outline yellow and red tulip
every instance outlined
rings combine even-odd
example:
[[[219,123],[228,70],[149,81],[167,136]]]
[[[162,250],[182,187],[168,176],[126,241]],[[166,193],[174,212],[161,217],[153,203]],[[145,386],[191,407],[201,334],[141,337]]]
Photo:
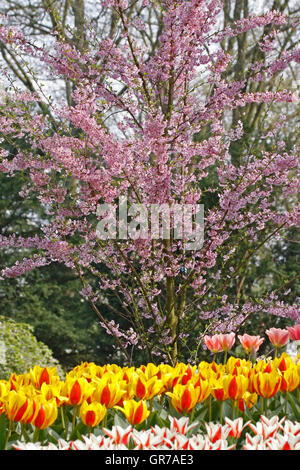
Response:
[[[144,399],[148,400],[161,393],[164,386],[163,381],[158,379],[154,376],[147,380],[143,375],[139,373],[132,381],[130,385],[131,392],[136,398],[140,399]]]
[[[196,389],[196,386],[199,390],[198,401],[196,402],[200,403],[206,400],[209,396],[211,392],[211,388],[209,380],[203,380],[199,377],[195,377],[193,380],[193,384]]]
[[[111,382],[107,382],[103,378],[96,386],[95,390],[94,390],[92,395],[92,399],[106,406],[106,408],[112,408],[120,402],[127,392],[125,386],[126,388],[126,381],[121,382],[115,381]]]
[[[107,409],[104,404],[103,406],[101,403],[95,402],[89,403],[85,400],[81,405],[79,413],[82,420],[85,425],[90,427],[94,427],[96,426],[103,420],[107,413]]]
[[[36,412],[36,404],[35,400],[29,397],[24,393],[20,391],[16,392],[15,390],[11,390],[6,396],[3,400],[3,409],[7,417],[11,421],[25,423],[31,422]]]
[[[188,385],[176,384],[172,392],[167,392],[166,395],[170,397],[172,405],[177,412],[186,414],[191,412],[194,408],[198,402],[201,390],[199,386],[195,386],[191,383],[186,384]]]
[[[40,396],[36,398],[37,406],[37,412],[31,423],[37,428],[40,429],[44,429],[52,425],[56,421],[58,413],[57,409],[57,405],[55,399],[48,401]]]
[[[94,389],[86,379],[82,377],[77,378],[71,376],[67,376],[67,377],[62,388],[62,396],[68,397],[66,403],[72,405],[72,406],[81,405],[83,401],[88,399],[92,393]]]
[[[257,402],[258,398],[258,395],[255,393],[251,393],[248,391],[246,391],[243,396],[243,397],[239,399],[235,402],[235,406],[239,408],[244,413],[246,408],[249,409],[253,407]]]
[[[296,366],[287,369],[287,370],[283,371],[281,380],[280,389],[281,392],[291,392],[293,391],[299,386],[300,382],[300,378]]]
[[[257,394],[263,398],[271,398],[276,394],[279,389],[281,382],[281,375],[275,371],[270,372],[260,372],[256,374],[253,374],[252,381],[252,385],[254,390]]]
[[[147,407],[146,401],[142,400],[137,402],[138,401],[132,400],[125,400],[122,407],[118,406],[113,407],[117,409],[118,409],[125,415],[128,422],[132,425],[136,425],[141,423],[147,419],[150,413],[150,412]]]
[[[37,365],[33,367],[35,368],[29,370],[28,377],[29,377],[32,384],[38,389],[40,389],[43,383],[49,384],[53,384],[57,383],[61,380],[60,379],[57,373],[56,367],[50,367],[52,368],[45,367],[41,367]]]
[[[224,387],[226,390],[226,395],[231,399],[235,401],[243,397],[243,396],[247,390],[249,381],[248,378],[242,375],[227,375],[223,377],[223,383]]]

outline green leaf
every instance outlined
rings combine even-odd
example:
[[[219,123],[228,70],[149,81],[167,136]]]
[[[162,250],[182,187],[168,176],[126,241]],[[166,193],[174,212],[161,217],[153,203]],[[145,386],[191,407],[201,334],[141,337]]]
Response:
[[[3,414],[1,414],[0,417],[0,450],[3,450],[5,445],[6,435],[8,428],[8,421],[7,417]]]
[[[127,428],[129,424],[126,419],[122,418],[117,412],[114,417],[114,424],[115,426],[119,426],[123,428]]]
[[[293,411],[294,419],[298,421],[300,421],[300,405],[299,401],[296,397],[289,393],[287,393],[287,399]],[[292,418],[293,417],[289,418],[292,419]]]

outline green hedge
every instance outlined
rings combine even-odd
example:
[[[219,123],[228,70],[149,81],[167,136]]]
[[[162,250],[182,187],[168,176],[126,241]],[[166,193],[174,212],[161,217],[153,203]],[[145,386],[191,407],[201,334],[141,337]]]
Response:
[[[54,357],[50,349],[43,343],[37,340],[33,334],[33,326],[23,323],[17,323],[11,319],[0,315],[0,379],[8,379],[12,373],[21,374],[26,372],[35,365],[51,367],[56,366],[59,375],[63,375],[62,369],[59,363]]]

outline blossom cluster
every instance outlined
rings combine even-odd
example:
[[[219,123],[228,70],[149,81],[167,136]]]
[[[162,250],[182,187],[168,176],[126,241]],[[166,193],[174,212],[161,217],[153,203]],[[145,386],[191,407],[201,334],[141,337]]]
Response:
[[[189,418],[184,417],[177,419],[169,415],[170,427],[153,426],[149,429],[139,431],[130,426],[123,428],[115,426],[110,430],[103,428],[103,434],[97,436],[93,434],[83,436],[83,440],[78,439],[68,442],[63,439],[58,440],[57,445],[50,443],[44,446],[39,443],[25,443],[19,442],[12,447],[17,450],[126,450],[130,449],[135,450],[235,450],[237,441],[241,436],[244,429],[250,430],[242,438],[242,450],[300,450],[300,423],[278,418],[275,414],[270,420],[263,414],[255,425],[249,421],[244,423],[242,418],[231,420],[226,417],[224,424],[210,422],[205,424],[205,433],[191,434],[191,430],[197,426],[198,422],[189,423]]]

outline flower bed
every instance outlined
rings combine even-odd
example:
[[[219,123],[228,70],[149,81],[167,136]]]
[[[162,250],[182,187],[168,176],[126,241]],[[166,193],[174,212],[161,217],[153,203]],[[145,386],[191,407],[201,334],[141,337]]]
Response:
[[[283,352],[280,357],[261,359],[253,361],[231,357],[223,363],[201,361],[197,366],[180,363],[173,367],[166,364],[155,365],[151,363],[137,367],[122,367],[112,364],[101,366],[91,363],[82,363],[66,374],[64,379],[60,378],[54,367],[49,368],[36,366],[25,374],[12,374],[9,380],[0,380],[0,428],[6,430],[5,439],[0,442],[2,449],[57,448],[61,449],[90,448],[127,448],[194,449],[277,449],[285,447],[299,449],[299,421],[300,361]],[[119,434],[119,441],[114,437]]]

